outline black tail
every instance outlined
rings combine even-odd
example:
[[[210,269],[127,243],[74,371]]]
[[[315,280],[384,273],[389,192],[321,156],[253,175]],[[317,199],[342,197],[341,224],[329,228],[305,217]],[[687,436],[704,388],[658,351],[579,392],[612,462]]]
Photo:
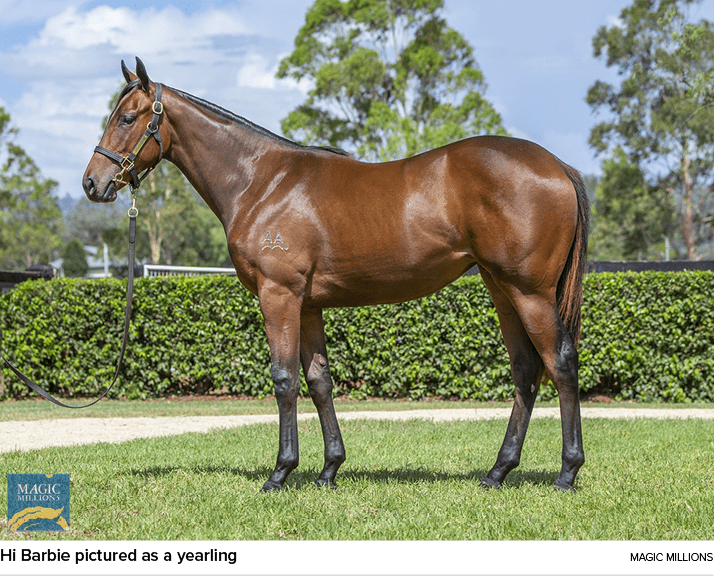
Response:
[[[577,345],[579,341],[581,329],[581,310],[583,291],[583,277],[587,270],[587,243],[589,228],[589,204],[586,187],[579,172],[565,163],[560,162],[561,166],[574,187],[576,195],[578,208],[578,220],[575,237],[565,266],[557,287],[557,301],[560,316],[573,341]]]

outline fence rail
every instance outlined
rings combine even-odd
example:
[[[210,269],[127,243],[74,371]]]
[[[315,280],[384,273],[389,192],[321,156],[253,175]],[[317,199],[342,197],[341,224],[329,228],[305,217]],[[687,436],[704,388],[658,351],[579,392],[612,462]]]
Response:
[[[17,271],[12,271],[0,270],[0,293],[9,291],[16,285],[29,280],[43,279],[48,280],[55,277],[54,269],[50,267],[42,267],[37,270]]]
[[[641,272],[646,271],[675,272],[689,270],[714,271],[714,260],[705,261],[605,261],[588,263],[588,272]],[[219,275],[236,276],[235,268],[219,267],[194,267],[159,265],[142,265],[137,267],[137,276],[150,277],[173,276],[214,276]],[[0,270],[0,292],[7,292],[16,285],[27,280],[38,279],[44,279],[48,280],[56,276],[50,266],[46,269],[26,271],[8,271]],[[470,276],[479,274],[478,266],[475,266],[464,274]]]
[[[588,272],[641,272],[645,271],[676,272],[690,270],[710,271],[714,270],[714,261],[710,260],[706,261],[610,261],[588,262]]]
[[[236,272],[234,268],[213,267],[191,267],[179,266],[157,265],[143,265],[143,272],[142,276],[147,277],[174,276],[214,276],[219,275],[232,276],[236,276]]]

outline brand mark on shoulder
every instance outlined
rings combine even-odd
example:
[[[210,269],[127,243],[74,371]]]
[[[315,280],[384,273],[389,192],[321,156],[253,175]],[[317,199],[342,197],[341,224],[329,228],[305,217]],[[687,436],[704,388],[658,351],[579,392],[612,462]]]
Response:
[[[290,248],[285,244],[280,231],[277,231],[274,237],[272,236],[270,231],[267,231],[264,236],[262,242],[262,246],[261,250],[269,249],[273,250],[277,248],[284,251],[286,251]]]

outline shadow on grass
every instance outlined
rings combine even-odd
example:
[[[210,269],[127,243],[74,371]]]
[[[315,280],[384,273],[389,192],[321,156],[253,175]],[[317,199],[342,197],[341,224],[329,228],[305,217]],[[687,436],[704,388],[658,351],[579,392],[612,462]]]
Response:
[[[485,469],[473,470],[467,473],[450,473],[432,470],[425,467],[412,468],[346,469],[337,474],[337,483],[348,481],[360,482],[365,481],[376,484],[409,484],[435,483],[453,481],[469,481],[478,487],[482,478],[489,472]],[[141,469],[132,469],[124,473],[135,477],[148,479],[168,476],[178,472],[192,474],[227,474],[244,478],[261,486],[271,473],[273,469],[265,466],[252,469],[222,466],[166,467],[158,466]],[[538,470],[521,470],[516,469],[509,474],[504,483],[504,487],[537,486],[552,486],[557,477],[557,472]],[[313,485],[320,471],[313,468],[299,469],[292,472],[285,487],[299,490]]]

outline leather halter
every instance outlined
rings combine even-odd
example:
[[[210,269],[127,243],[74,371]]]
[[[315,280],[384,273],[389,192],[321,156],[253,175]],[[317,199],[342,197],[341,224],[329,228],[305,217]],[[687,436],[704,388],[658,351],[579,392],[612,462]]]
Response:
[[[156,85],[156,99],[152,105],[153,117],[146,130],[135,147],[127,156],[123,157],[107,149],[100,146],[95,146],[95,151],[106,156],[112,160],[118,163],[122,170],[115,175],[112,180],[118,184],[126,184],[130,186],[132,190],[138,189],[141,183],[158,164],[162,160],[164,152],[159,126],[160,120],[163,113],[163,105],[161,101],[162,85],[158,83]],[[148,141],[152,136],[159,145],[160,151],[160,155],[154,164],[145,170],[143,174],[138,175],[135,166],[135,160],[141,152]],[[122,180],[125,172],[128,172],[131,178],[129,181]]]

